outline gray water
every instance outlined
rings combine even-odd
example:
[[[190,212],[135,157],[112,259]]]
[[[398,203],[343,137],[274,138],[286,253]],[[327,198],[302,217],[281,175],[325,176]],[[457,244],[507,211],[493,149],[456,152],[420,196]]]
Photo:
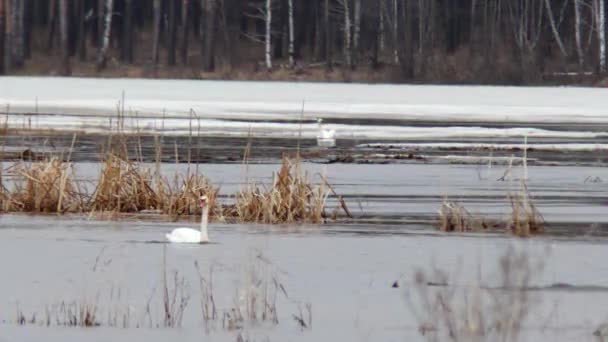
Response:
[[[188,246],[164,244],[164,234],[179,226],[197,226],[191,222],[166,223],[146,220],[98,221],[81,217],[0,215],[0,269],[4,270],[0,291],[5,294],[0,302],[1,341],[45,339],[51,341],[108,340],[125,341],[135,339],[162,341],[170,339],[236,341],[238,334],[252,341],[332,341],[336,340],[377,341],[423,340],[418,330],[421,321],[414,313],[418,297],[414,279],[415,271],[445,270],[450,276],[449,289],[461,290],[474,283],[489,287],[500,286],[498,260],[511,247],[525,251],[533,262],[543,260],[543,270],[534,273],[528,290],[537,298],[530,305],[530,317],[524,324],[522,340],[593,340],[592,332],[608,318],[608,266],[602,261],[608,259],[608,240],[605,236],[607,184],[584,182],[588,176],[608,179],[605,169],[590,167],[528,167],[528,186],[548,224],[549,234],[525,241],[500,234],[449,235],[436,232],[432,223],[444,195],[462,202],[473,212],[502,218],[509,209],[506,192],[518,189],[519,181],[496,181],[505,173],[506,167],[414,164],[380,165],[304,164],[312,178],[317,173],[325,174],[338,193],[344,195],[356,220],[319,226],[299,225],[264,226],[260,225],[212,224],[209,229],[213,244]],[[257,268],[264,279],[275,278],[287,291],[276,296],[279,324],[246,322],[240,331],[222,329],[222,314],[239,304],[244,290],[252,288],[246,274]],[[268,184],[278,164],[249,165],[201,164],[198,170],[220,186],[225,201],[247,180]],[[176,270],[185,282],[185,291],[190,298],[180,328],[162,328],[163,254],[169,279]],[[56,318],[61,302],[96,304],[99,328],[43,327],[47,314]],[[213,268],[214,293],[220,318],[205,328],[200,308],[201,293],[195,260],[204,274]],[[98,163],[76,163],[77,178],[84,181],[93,180],[100,168]],[[312,306],[312,328],[301,329],[292,316],[308,305]],[[109,318],[128,312],[127,328],[111,326]],[[163,175],[186,171],[187,165],[163,164]],[[19,311],[28,319],[36,314],[36,324],[17,325]],[[522,178],[525,171],[517,167],[510,178]],[[400,288],[390,287],[396,281]]]

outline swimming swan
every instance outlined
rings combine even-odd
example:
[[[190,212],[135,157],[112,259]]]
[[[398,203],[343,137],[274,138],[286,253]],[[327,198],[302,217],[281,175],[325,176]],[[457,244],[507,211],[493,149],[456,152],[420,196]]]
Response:
[[[324,129],[322,125],[323,120],[320,118],[317,119],[318,127],[319,131],[317,137],[317,142],[318,146],[325,147],[334,147],[335,145],[335,130],[331,129]]]
[[[208,216],[209,208],[207,204],[208,200],[207,196],[204,195],[200,197],[200,206],[202,209],[202,215],[200,227],[200,230],[189,228],[177,228],[173,230],[170,234],[165,234],[168,240],[173,243],[205,243],[209,242],[208,232],[207,230]]]

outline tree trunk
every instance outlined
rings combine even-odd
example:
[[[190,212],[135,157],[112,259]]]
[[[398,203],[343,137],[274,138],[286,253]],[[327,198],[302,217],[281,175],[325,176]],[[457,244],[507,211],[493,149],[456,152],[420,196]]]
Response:
[[[80,61],[85,61],[87,56],[86,45],[87,30],[86,19],[86,9],[85,2],[81,0],[77,0],[78,6],[78,49],[78,53]]]
[[[60,0],[59,5],[60,34],[61,50],[61,74],[64,76],[68,76],[71,74],[70,65],[69,36],[68,38],[69,30],[68,3],[68,0]]]
[[[605,23],[606,19],[605,8],[605,0],[596,0],[598,4],[596,8],[597,18],[596,22],[597,24],[599,55],[599,70],[600,74],[606,73],[606,32]]]
[[[288,0],[288,5],[289,27],[289,46],[288,50],[289,58],[289,65],[292,69],[295,65],[295,54],[294,31],[294,17],[293,0]]]
[[[22,67],[24,63],[23,30],[23,24],[24,2],[20,0],[12,0],[11,11],[12,9],[11,22],[11,44],[13,49],[12,54],[12,60],[13,66],[18,68]]]
[[[324,9],[324,18],[325,40],[325,50],[326,70],[331,72],[332,68],[332,41],[331,36],[330,17],[329,15],[330,11],[329,4],[329,0],[325,0]]]
[[[351,25],[349,0],[342,0],[344,15],[344,57],[346,66],[350,68],[352,65],[351,32],[352,25]]]
[[[5,17],[4,0],[0,0],[0,75],[3,75],[5,72],[5,50],[6,52],[5,45]]]
[[[205,35],[204,44],[205,47],[204,52],[203,69],[208,72],[214,71],[215,67],[215,54],[214,50],[215,46],[215,29],[216,27],[215,22],[216,18],[215,11],[216,0],[205,0]]]
[[[168,17],[168,31],[167,54],[167,64],[171,66],[176,65],[176,50],[177,28],[177,21],[176,0],[169,0]]]
[[[101,48],[98,56],[97,63],[97,67],[98,71],[102,70],[106,67],[108,50],[111,36],[112,17],[113,11],[113,0],[106,0],[106,10],[104,23],[103,38],[101,44]]]
[[[400,41],[397,37],[399,37],[399,13],[398,0],[393,0],[393,7],[394,11],[393,16],[393,38],[394,36],[393,45],[393,51],[395,64],[399,64],[400,60],[399,59],[399,50],[404,42]],[[404,0],[402,1],[408,1]]]
[[[545,0],[545,4],[548,14],[548,16],[552,32],[556,41],[561,52],[564,57],[567,57],[568,55],[564,46],[559,33],[553,16],[553,12],[549,0]]]
[[[133,63],[133,27],[132,23],[133,15],[132,9],[133,5],[133,0],[125,0],[124,7],[125,5],[123,16],[122,45],[121,54],[122,60],[128,63]]]
[[[189,19],[189,0],[182,0],[181,23],[181,34],[180,32],[181,39],[180,52],[181,60],[182,64],[187,65],[188,61],[188,46],[189,24],[190,20]]]
[[[159,52],[160,36],[161,14],[161,0],[154,0],[153,5],[154,18],[153,29],[153,44],[152,59],[155,66],[159,63]]]
[[[360,51],[360,42],[361,20],[361,0],[355,0],[354,5],[354,27],[353,46],[355,59],[354,64],[357,64],[358,62]]]
[[[272,17],[272,0],[266,0],[265,11],[265,54],[266,68],[270,71],[272,68],[272,43],[271,39]]]
[[[581,31],[581,15],[580,11],[581,7],[581,0],[574,0],[575,24],[575,37],[576,47],[578,58],[579,67],[582,71],[584,64],[584,56],[582,44]]]
[[[54,43],[57,18],[56,20],[57,5],[56,4],[57,0],[50,0],[49,3],[49,8],[48,17],[49,25],[47,45],[47,53],[50,53],[52,51]]]
[[[97,40],[98,44],[97,45],[98,51],[101,50],[103,44],[104,28],[104,24],[105,16],[104,16],[106,4],[105,1],[107,0],[96,0],[97,2],[97,31],[98,35]]]

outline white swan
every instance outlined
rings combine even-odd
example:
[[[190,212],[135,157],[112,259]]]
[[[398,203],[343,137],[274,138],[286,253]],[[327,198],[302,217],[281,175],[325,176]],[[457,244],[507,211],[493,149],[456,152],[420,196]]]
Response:
[[[177,228],[173,230],[170,234],[165,234],[168,240],[173,243],[205,243],[209,242],[208,231],[207,232],[208,214],[209,208],[207,204],[208,200],[207,196],[200,196],[200,206],[202,209],[202,215],[200,227],[200,230],[189,228]]]
[[[336,143],[335,138],[335,130],[331,129],[324,129],[322,125],[323,119],[319,118],[317,119],[318,127],[319,131],[317,137],[317,145],[323,147],[334,147]]]

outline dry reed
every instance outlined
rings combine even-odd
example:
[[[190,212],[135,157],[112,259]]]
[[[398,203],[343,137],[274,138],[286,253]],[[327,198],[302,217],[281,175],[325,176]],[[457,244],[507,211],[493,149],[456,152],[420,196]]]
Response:
[[[446,196],[443,201],[439,213],[439,220],[438,225],[440,230],[446,232],[472,232],[481,231],[487,228],[488,226],[484,220],[473,215],[462,205],[452,201],[449,201]]]
[[[201,195],[206,195],[208,199],[209,211],[211,219],[217,219],[222,217],[222,206],[216,201],[220,190],[212,185],[208,178],[199,174],[189,174],[183,177],[176,174],[172,186],[170,181],[158,177],[155,184],[156,196],[156,202],[160,211],[176,219],[181,216],[200,215],[201,211],[199,204]]]
[[[526,184],[523,180],[519,193],[508,195],[512,209],[510,219],[508,225],[508,229],[514,234],[521,237],[528,237],[532,235],[543,233],[545,223],[544,218],[533,202]]]
[[[38,212],[55,212],[60,213],[81,211],[83,207],[84,199],[74,179],[72,167],[70,163],[63,162],[57,158],[52,159],[40,162],[30,163],[23,162],[14,166],[14,170],[16,181],[14,185],[14,189],[8,196],[4,195],[2,196],[7,203],[3,205],[7,211]]]
[[[156,194],[152,187],[152,176],[149,170],[141,169],[138,164],[124,159],[114,154],[108,154],[104,161],[102,170],[100,174],[97,186],[92,196],[90,207],[92,211],[135,212],[148,209],[155,209],[158,207]]]
[[[324,179],[319,185],[312,184],[307,174],[302,171],[299,159],[293,160],[284,157],[279,172],[273,175],[273,182],[269,188],[252,184],[248,184],[245,189],[237,193],[234,207],[228,209],[225,214],[228,217],[234,217],[243,222],[251,222],[272,224],[302,222],[311,223],[323,223],[327,216],[325,211],[327,198],[331,192]]]

